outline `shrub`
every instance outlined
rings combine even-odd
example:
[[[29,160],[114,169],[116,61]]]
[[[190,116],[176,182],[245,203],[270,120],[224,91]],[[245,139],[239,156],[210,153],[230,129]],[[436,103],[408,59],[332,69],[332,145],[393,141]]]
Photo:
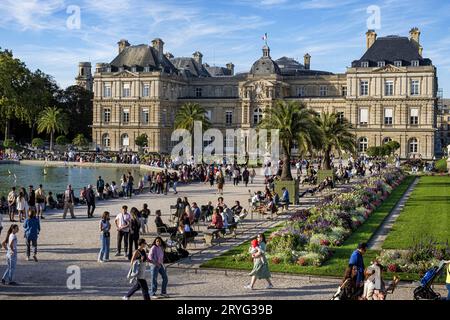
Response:
[[[6,149],[7,148],[13,149],[17,147],[17,146],[16,142],[12,139],[5,139],[3,143],[3,145]]]
[[[60,136],[58,136],[55,141],[57,145],[63,146],[67,145],[69,141],[68,140],[66,137],[67,136],[62,135]]]
[[[435,165],[436,172],[437,171],[441,173],[445,173],[448,172],[447,163],[447,159],[445,158],[438,160]]]
[[[44,146],[44,142],[43,139],[39,138],[34,138],[32,141],[32,146],[37,148],[41,148]]]

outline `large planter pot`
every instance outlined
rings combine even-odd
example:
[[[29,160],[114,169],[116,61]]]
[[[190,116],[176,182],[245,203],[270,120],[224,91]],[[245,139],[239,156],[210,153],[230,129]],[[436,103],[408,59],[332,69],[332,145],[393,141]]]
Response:
[[[282,188],[284,187],[288,190],[289,194],[290,202],[295,204],[295,205],[299,204],[299,188],[298,181],[299,180],[295,179],[291,181],[275,181],[275,192],[277,192],[281,199],[282,195]]]

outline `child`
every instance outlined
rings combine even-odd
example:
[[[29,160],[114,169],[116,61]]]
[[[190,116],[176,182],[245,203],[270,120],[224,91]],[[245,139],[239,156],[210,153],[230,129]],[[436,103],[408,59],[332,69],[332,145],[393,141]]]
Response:
[[[259,244],[257,239],[255,239],[251,241],[251,248],[250,246],[249,251],[252,256],[252,257],[256,254],[258,253],[259,249]],[[259,257],[258,259],[260,259]]]

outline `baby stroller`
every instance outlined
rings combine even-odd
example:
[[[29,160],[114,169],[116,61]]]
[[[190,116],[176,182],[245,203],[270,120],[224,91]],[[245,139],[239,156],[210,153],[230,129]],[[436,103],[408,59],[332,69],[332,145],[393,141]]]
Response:
[[[440,294],[435,292],[432,288],[433,281],[440,275],[445,266],[445,262],[441,261],[438,266],[435,266],[427,271],[423,277],[420,282],[422,284],[414,290],[414,299],[417,300],[423,299],[426,300],[438,300],[442,297]]]

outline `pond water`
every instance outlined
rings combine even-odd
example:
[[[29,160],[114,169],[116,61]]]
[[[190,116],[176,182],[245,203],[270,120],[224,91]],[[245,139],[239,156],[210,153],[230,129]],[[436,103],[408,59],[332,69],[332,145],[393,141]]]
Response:
[[[55,195],[64,191],[69,183],[71,184],[77,197],[81,188],[91,183],[95,188],[98,176],[102,176],[105,183],[110,183],[114,180],[120,187],[120,180],[123,174],[131,171],[135,181],[135,186],[145,172],[138,169],[124,168],[72,167],[46,167],[47,174],[44,176],[44,166],[34,165],[2,164],[0,167],[0,196],[6,196],[9,192],[12,186],[16,186],[16,188],[24,186],[28,192],[28,185],[33,185],[36,190],[41,183],[45,192],[52,191]]]

